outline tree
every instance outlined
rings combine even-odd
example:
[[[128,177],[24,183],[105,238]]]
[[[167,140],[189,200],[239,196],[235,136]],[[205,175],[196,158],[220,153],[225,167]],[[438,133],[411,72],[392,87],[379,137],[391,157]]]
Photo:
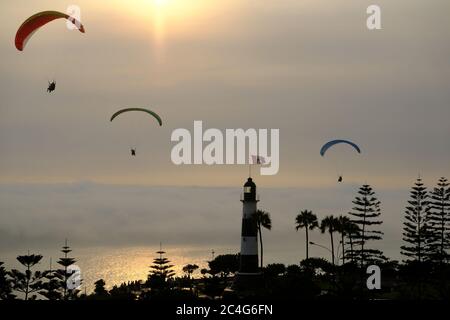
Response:
[[[39,271],[32,272],[31,268],[38,264],[43,257],[42,255],[27,254],[29,255],[18,256],[17,259],[26,269],[24,273],[19,271],[15,269],[11,270],[11,275],[13,283],[13,289],[24,294],[24,300],[32,299],[36,299],[36,295],[28,296],[31,294],[37,292],[41,289],[42,281],[42,273]]]
[[[349,258],[353,263],[355,260],[354,239],[360,236],[360,231],[358,225],[357,225],[350,220],[350,221],[345,227],[345,232],[347,236],[348,240],[348,243],[350,247],[350,251],[345,253],[346,254],[346,258]]]
[[[68,242],[66,238],[65,244],[62,248],[61,252],[65,255],[56,262],[64,268],[57,271],[60,273],[62,282],[61,285],[63,290],[62,295],[63,299],[68,299],[77,295],[79,290],[69,288],[68,283],[69,279],[72,275],[72,272],[70,272],[69,267],[77,261],[73,258],[68,257],[68,254],[72,251],[68,245]]]
[[[273,264],[269,264],[265,267],[264,272],[265,276],[269,278],[273,278],[284,275],[286,271],[286,267],[284,264],[280,263],[271,263]]]
[[[131,281],[133,282],[123,283],[119,285],[121,286],[114,285],[112,289],[109,292],[109,298],[113,300],[136,300],[136,296],[137,297],[135,292],[137,292],[141,290],[141,285],[140,281]]]
[[[348,227],[351,222],[349,218],[341,215],[337,219],[337,230],[341,235],[342,255],[342,264],[345,264],[345,258],[346,254],[345,247],[345,237],[348,233]]]
[[[194,264],[187,264],[182,268],[183,272],[184,272],[189,276],[187,277],[191,278],[191,276],[199,267],[198,265]]]
[[[429,205],[427,189],[422,182],[420,176],[416,181],[410,193],[410,199],[405,211],[405,218],[403,230],[403,241],[407,243],[401,246],[401,254],[405,256],[409,259],[419,263],[423,262],[429,253],[429,249],[426,242],[428,229],[429,219],[428,213],[430,209]]]
[[[261,250],[260,259],[260,267],[263,268],[263,250],[262,231],[262,227],[268,230],[271,230],[272,224],[271,220],[270,215],[269,213],[261,210],[257,210],[254,214],[254,217],[256,221],[257,225],[260,243],[260,252]]]
[[[381,214],[380,203],[370,185],[365,184],[359,188],[358,194],[353,201],[354,206],[349,214],[352,216],[351,221],[358,226],[359,233],[353,236],[353,244],[361,247],[360,250],[354,252],[355,261],[359,259],[361,268],[364,268],[366,262],[378,263],[385,260],[385,258],[380,250],[367,248],[367,241],[380,240],[382,239],[383,232],[373,229],[373,227],[382,224],[382,221],[378,219]]]
[[[224,255],[219,255],[213,260],[208,262],[210,270],[209,272],[213,275],[220,273],[221,274],[221,278],[225,278],[232,274],[236,273],[239,268],[239,254],[226,254]]]
[[[187,275],[188,276],[188,280],[189,286],[192,292],[192,288],[193,284],[191,278],[192,274],[199,268],[199,266],[195,264],[186,264],[182,269]]]
[[[335,265],[334,244],[333,233],[337,230],[338,226],[338,222],[336,218],[332,216],[326,216],[321,222],[320,229],[322,233],[328,232],[330,234],[331,242],[331,244],[332,264]]]
[[[431,238],[429,242],[430,250],[432,255],[432,259],[442,265],[448,258],[448,254],[446,250],[450,249],[450,184],[446,178],[442,177],[439,180],[437,185],[430,194],[431,198],[430,203],[429,219],[430,223],[429,229]]]
[[[0,300],[8,300],[13,299],[16,297],[15,296],[12,292],[12,286],[11,279],[8,278],[8,273],[3,266],[3,262],[0,262]]]
[[[108,292],[105,287],[106,285],[105,281],[102,279],[98,279],[94,284],[95,286],[93,295],[98,299],[99,297],[100,299],[108,297]]]
[[[52,269],[52,264],[50,258],[50,266],[49,270],[43,271],[42,275],[44,280],[42,284],[42,290],[38,293],[45,297],[49,300],[59,300],[63,297],[64,285],[64,279],[62,273],[58,270]]]
[[[153,265],[150,266],[150,272],[148,278],[148,283],[153,290],[165,290],[168,286],[168,280],[172,279],[175,274],[173,270],[174,265],[170,264],[170,261],[163,255],[167,252],[160,250],[156,252],[159,256],[153,260]]]
[[[318,223],[317,216],[310,211],[308,210],[303,210],[297,215],[296,220],[296,228],[297,232],[300,228],[305,228],[306,236],[306,259],[310,258],[309,257],[309,234],[308,230],[313,230],[318,227]]]

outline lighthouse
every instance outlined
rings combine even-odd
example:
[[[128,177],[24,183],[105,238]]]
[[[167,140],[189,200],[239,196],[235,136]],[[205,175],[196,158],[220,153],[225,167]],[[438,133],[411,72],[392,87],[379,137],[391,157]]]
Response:
[[[257,210],[257,204],[259,200],[256,191],[256,185],[250,177],[243,186],[243,193],[241,196],[241,200],[243,207],[241,237],[241,245],[239,270],[236,276],[235,283],[235,287],[243,289],[253,287],[260,279],[261,273],[258,267],[258,252],[257,223],[253,216]]]

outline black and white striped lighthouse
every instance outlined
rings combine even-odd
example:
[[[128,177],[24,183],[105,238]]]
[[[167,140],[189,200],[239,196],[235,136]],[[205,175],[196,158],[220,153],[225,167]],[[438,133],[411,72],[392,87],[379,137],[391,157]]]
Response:
[[[256,191],[256,185],[251,178],[249,178],[244,185],[243,195],[241,197],[241,201],[243,205],[241,240],[240,263],[239,271],[236,278],[235,285],[237,287],[246,287],[251,286],[254,282],[258,280],[260,275],[258,264],[258,252],[257,223],[253,216],[257,210],[257,204],[259,200]]]

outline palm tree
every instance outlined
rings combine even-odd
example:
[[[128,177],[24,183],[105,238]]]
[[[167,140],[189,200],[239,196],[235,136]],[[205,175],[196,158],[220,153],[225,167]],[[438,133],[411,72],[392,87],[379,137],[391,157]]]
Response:
[[[345,237],[347,234],[347,228],[348,226],[351,222],[349,218],[341,215],[337,219],[337,231],[341,234],[342,254],[342,264],[345,264]]]
[[[329,232],[331,240],[331,246],[332,260],[332,264],[335,265],[334,246],[333,232],[337,231],[338,224],[337,220],[338,221],[335,217],[331,216],[326,216],[321,222],[320,228],[322,233],[324,233],[327,231]]]
[[[296,228],[297,232],[300,228],[305,228],[306,234],[306,259],[310,258],[309,257],[309,235],[308,230],[312,230],[318,227],[318,223],[317,216],[310,211],[308,210],[303,210],[297,215],[296,220]]]
[[[354,238],[359,236],[360,234],[360,230],[357,224],[353,223],[350,219],[350,221],[345,228],[346,230],[346,234],[349,241],[350,248],[350,252],[348,256],[349,256],[352,262],[354,262],[354,251],[353,242]]]
[[[262,227],[268,230],[271,230],[272,224],[271,218],[269,213],[262,210],[257,210],[254,214],[254,218],[256,219],[259,236],[261,253],[260,264],[261,264],[261,268],[263,268],[263,250],[262,231]]]

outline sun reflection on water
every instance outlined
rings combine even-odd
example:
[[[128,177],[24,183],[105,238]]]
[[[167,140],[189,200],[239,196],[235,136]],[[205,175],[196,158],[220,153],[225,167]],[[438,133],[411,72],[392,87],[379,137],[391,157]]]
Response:
[[[92,291],[94,287],[94,282],[100,279],[104,279],[108,289],[115,285],[119,285],[124,282],[139,280],[146,280],[154,258],[158,256],[156,252],[160,247],[142,247],[120,248],[102,248],[79,249],[76,253],[77,264],[81,269],[83,281],[82,292],[86,289],[88,293]],[[207,267],[207,261],[211,259],[211,248],[186,247],[182,248],[172,247],[163,247],[163,251],[166,252],[165,256],[169,259],[177,276],[183,276],[182,267],[187,264],[197,264],[199,268],[194,275],[199,278],[201,269]]]

